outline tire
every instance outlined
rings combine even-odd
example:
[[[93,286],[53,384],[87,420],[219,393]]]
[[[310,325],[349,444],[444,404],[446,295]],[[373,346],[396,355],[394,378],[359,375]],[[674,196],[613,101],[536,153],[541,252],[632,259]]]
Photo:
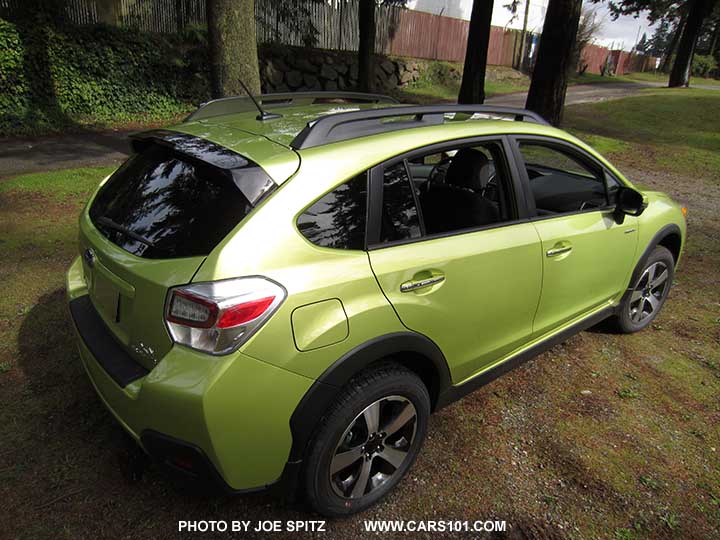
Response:
[[[657,246],[642,264],[642,269],[637,280],[623,297],[620,303],[616,317],[616,325],[621,333],[632,333],[642,330],[653,321],[660,311],[666,300],[674,278],[674,259],[670,251],[662,246]]]
[[[340,517],[363,511],[380,500],[394,488],[410,468],[419,452],[426,434],[431,405],[427,388],[416,374],[398,365],[390,363],[360,373],[346,385],[319,425],[308,449],[304,474],[304,488],[306,500],[316,512],[328,517]]]

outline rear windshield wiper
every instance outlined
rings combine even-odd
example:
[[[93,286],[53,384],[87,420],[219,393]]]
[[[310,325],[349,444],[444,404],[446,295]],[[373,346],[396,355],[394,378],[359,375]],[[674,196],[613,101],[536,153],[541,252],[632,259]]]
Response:
[[[132,239],[151,247],[156,248],[155,244],[150,240],[117,223],[111,219],[104,216],[97,218],[97,222],[101,225],[119,232]]]

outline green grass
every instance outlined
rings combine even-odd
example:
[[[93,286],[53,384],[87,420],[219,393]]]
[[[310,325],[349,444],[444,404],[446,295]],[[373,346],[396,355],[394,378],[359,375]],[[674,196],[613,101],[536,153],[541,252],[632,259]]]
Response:
[[[624,76],[603,76],[599,74],[587,73],[587,72],[581,75],[576,74],[570,77],[569,84],[605,84],[614,83],[631,82]]]
[[[622,399],[635,399],[640,397],[640,395],[636,389],[632,388],[626,388],[622,388],[616,391],[617,395]]]
[[[655,490],[659,489],[660,485],[658,481],[653,478],[649,476],[640,475],[639,482],[644,486],[650,489]]]
[[[622,77],[624,80],[632,82],[647,82],[667,84],[669,79],[669,74],[652,72],[640,72],[628,74]],[[690,82],[690,86],[720,86],[720,79],[696,77],[691,77]]]
[[[82,168],[27,174],[0,181],[0,193],[11,191],[31,193],[41,193],[60,198],[70,197],[79,198],[86,196],[95,188],[102,179],[114,171],[115,167],[87,167]]]
[[[571,129],[570,131],[581,138],[599,152],[604,155],[618,154],[628,150],[632,147],[629,143],[619,139],[583,132]]]
[[[486,97],[492,97],[498,95],[527,91],[529,87],[529,82],[522,80],[518,82],[512,81],[487,81],[485,87]]]
[[[422,104],[440,102],[456,102],[459,92],[460,85],[458,81],[447,81],[439,82],[422,79],[416,82],[408,84],[405,88],[396,91],[403,101]]]
[[[587,73],[580,75],[573,75],[570,79],[570,84],[598,84],[621,83],[650,83],[667,85],[669,77],[668,74],[652,72],[637,72],[624,75],[614,76],[603,76],[599,74]],[[691,87],[713,86],[720,86],[720,79],[696,77],[691,77],[690,84]]]
[[[395,95],[405,102],[424,104],[442,102],[456,102],[459,94],[461,80],[462,64],[439,61],[426,61],[420,79],[394,91]],[[529,88],[529,78],[509,68],[497,66],[488,66],[485,84],[486,97],[510,93],[525,91]]]
[[[613,155],[624,155],[635,154],[639,164],[646,167],[651,166],[680,174],[689,174],[705,176],[707,171],[720,171],[720,131],[712,119],[720,118],[720,91],[692,89],[650,89],[640,95],[622,99],[589,104],[572,105],[566,109],[564,122],[565,126],[582,138],[586,138],[590,143],[599,142],[599,151]]]
[[[617,540],[636,540],[642,538],[643,536],[639,531],[626,528],[617,528],[614,532],[614,538]]]

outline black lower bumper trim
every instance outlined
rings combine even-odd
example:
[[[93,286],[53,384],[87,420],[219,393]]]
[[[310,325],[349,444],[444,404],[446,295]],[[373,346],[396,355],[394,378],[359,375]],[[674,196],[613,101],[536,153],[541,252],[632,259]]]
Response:
[[[228,485],[202,449],[192,444],[148,428],[141,433],[141,444],[145,450],[155,462],[164,467],[171,474],[173,478],[185,484],[209,494],[236,494],[251,493],[264,490],[266,486],[255,488],[237,490]]]
[[[92,304],[89,295],[85,295],[70,301],[69,306],[72,318],[85,345],[100,365],[121,388],[134,381],[147,375],[149,371],[134,360],[118,342],[104,323]]]

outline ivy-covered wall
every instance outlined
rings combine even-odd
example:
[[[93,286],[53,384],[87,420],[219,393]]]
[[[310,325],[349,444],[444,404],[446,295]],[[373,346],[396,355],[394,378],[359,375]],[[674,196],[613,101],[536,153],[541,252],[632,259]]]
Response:
[[[16,24],[0,19],[0,135],[41,133],[92,124],[115,124],[166,120],[191,109],[198,103],[208,99],[204,35],[190,33],[180,36],[166,36],[147,34],[106,26],[92,26],[56,28],[30,23]]]
[[[180,35],[151,34],[106,25],[53,27],[38,22],[14,23],[0,18],[0,136],[44,134],[94,125],[102,127],[170,122],[210,98],[206,32],[193,28]],[[262,88],[265,93],[276,92],[318,90],[354,90],[357,85],[357,53],[284,46],[262,46],[259,51]],[[375,91],[392,93],[395,89],[417,81],[429,62],[376,55]],[[460,71],[452,70],[448,76],[459,77]]]

